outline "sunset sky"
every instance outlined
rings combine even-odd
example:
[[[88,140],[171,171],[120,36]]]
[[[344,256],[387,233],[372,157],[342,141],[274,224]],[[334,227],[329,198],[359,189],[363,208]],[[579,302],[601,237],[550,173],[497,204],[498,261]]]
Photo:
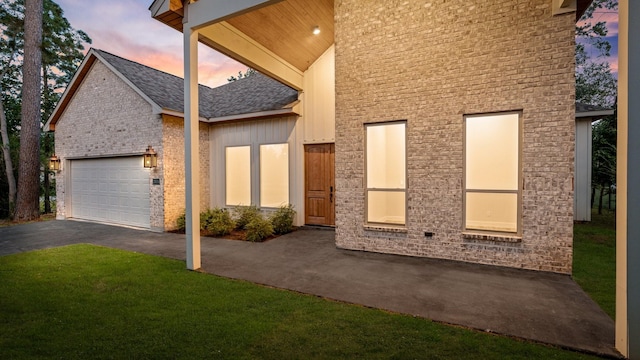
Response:
[[[143,64],[182,77],[183,73],[183,57],[182,34],[152,18],[148,9],[153,0],[56,0],[63,10],[72,27],[85,31],[92,38],[93,42],[90,46]],[[241,71],[245,72],[247,67],[207,47],[201,45],[199,49],[199,82],[209,86],[217,86],[227,83],[227,78]]]
[[[617,79],[618,67],[618,16],[617,12],[613,11],[602,10],[594,14],[593,22],[606,21],[607,25],[608,32],[608,36],[606,38],[612,46],[611,53],[611,57],[601,60],[610,62],[612,71]],[[593,51],[589,54],[592,56],[597,56],[597,52]]]
[[[172,74],[183,77],[182,50],[182,34],[175,30],[151,18],[148,8],[153,0],[56,0],[64,11],[66,17],[74,28],[84,30],[93,40],[91,46]],[[245,66],[201,44],[199,52],[199,83],[214,87],[227,83],[227,77],[246,70]],[[613,46],[611,58],[605,60],[609,61],[617,77],[617,13],[601,12],[593,18],[597,21],[607,20],[609,30],[609,40]]]

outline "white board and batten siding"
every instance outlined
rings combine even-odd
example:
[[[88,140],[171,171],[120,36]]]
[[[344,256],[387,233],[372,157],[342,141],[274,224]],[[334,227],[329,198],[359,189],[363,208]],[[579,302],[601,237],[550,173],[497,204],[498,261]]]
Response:
[[[592,118],[582,118],[576,120],[575,153],[575,180],[574,203],[574,221],[591,221],[591,200],[592,164]]]
[[[225,155],[227,147],[250,146],[251,162],[250,166],[251,186],[251,200],[254,205],[260,205],[260,145],[277,144],[288,144],[289,164],[289,203],[293,204],[298,213],[296,223],[301,224],[304,213],[298,209],[303,209],[304,203],[302,196],[304,187],[304,176],[302,163],[304,158],[301,127],[296,125],[300,120],[295,116],[279,118],[241,121],[211,126],[210,131],[210,138],[211,164],[210,171],[211,191],[211,207],[224,207],[236,205],[226,203],[226,162]]]
[[[145,228],[150,228],[150,182],[149,169],[143,168],[143,161],[141,156],[129,156],[125,157],[86,159],[69,160],[70,174],[69,190],[72,218]]]
[[[304,90],[302,97],[303,111],[302,115],[304,131],[304,144],[335,143],[335,45],[332,45],[310,66],[304,74],[303,84]]]
[[[335,143],[335,49],[332,45],[304,74],[303,92],[301,96],[302,103],[300,116],[292,116],[280,118],[241,121],[213,125],[210,129],[211,165],[210,169],[211,193],[211,207],[233,206],[226,201],[226,169],[225,152],[227,147],[245,146],[250,145],[251,161],[251,199],[253,204],[260,205],[260,145],[288,143],[289,156],[289,201],[297,211],[295,225],[304,225],[304,144]]]

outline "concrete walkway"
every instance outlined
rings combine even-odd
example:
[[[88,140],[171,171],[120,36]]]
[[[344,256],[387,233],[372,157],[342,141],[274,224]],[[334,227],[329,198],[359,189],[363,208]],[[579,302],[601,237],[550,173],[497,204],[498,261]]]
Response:
[[[202,237],[202,254],[203,270],[213,274],[301,292],[342,301],[414,315],[438,321],[615,357],[620,356],[614,349],[614,322],[584,292],[569,276],[440,260],[340,250],[335,248],[333,230],[300,230],[262,244]],[[89,243],[184,260],[185,236],[180,234],[157,233],[112,226],[74,221],[48,221],[9,227],[0,229],[0,255],[77,243]]]

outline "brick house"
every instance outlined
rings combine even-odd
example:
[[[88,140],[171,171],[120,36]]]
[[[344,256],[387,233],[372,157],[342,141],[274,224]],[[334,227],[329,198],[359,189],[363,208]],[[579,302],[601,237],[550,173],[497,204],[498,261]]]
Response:
[[[158,231],[175,229],[177,217],[185,211],[183,103],[183,79],[119,57],[101,50],[90,49],[45,127],[54,132],[56,141],[55,152],[62,163],[61,170],[56,173],[57,219],[73,218],[146,228]],[[233,122],[241,120],[244,128],[255,127],[258,122],[265,127],[275,123],[290,123],[296,116],[297,91],[262,75],[258,74],[214,89],[201,85],[200,128],[201,149],[199,159],[202,169],[209,169],[210,159],[224,158],[225,147],[236,145],[233,138],[225,137],[224,143],[217,140],[234,130]],[[211,166],[211,172],[201,172],[201,207],[226,206],[224,187],[213,187],[219,183],[224,184],[226,179],[216,175],[225,173],[219,166]],[[143,153],[150,144],[157,154],[157,167],[143,168]],[[280,131],[255,141],[288,143],[290,134]],[[230,200],[232,205],[237,205],[243,201]]]
[[[511,0],[495,2],[477,1],[364,1],[324,0],[311,2],[296,0],[229,3],[211,0],[184,4],[167,0],[155,0],[150,7],[152,17],[184,33],[186,101],[192,108],[198,104],[193,80],[197,75],[196,45],[199,41],[301,92],[302,145],[327,145],[329,155],[308,159],[305,147],[304,172],[323,178],[322,172],[331,172],[315,192],[304,192],[304,213],[329,214],[326,219],[335,219],[336,241],[338,248],[438,258],[570,274],[572,265],[575,128],[574,69],[574,23],[591,1]],[[199,268],[198,235],[194,233],[187,238],[187,267]],[[185,110],[193,140],[187,147],[197,146],[194,113]],[[187,174],[187,199],[198,199],[197,188]],[[335,212],[324,204],[334,200]],[[194,216],[189,226],[198,226]]]
[[[437,258],[564,273],[571,273],[572,249],[575,120],[574,85],[574,24],[583,2],[565,7],[546,0],[487,2],[462,1],[360,2],[321,0],[252,1],[257,6],[246,9],[237,4],[218,5],[215,1],[193,2],[191,19],[178,2],[158,0],[151,5],[152,16],[181,31],[189,24],[184,43],[192,53],[198,40],[285,84],[271,83],[284,91],[282,101],[271,100],[237,112],[225,106],[261,96],[247,86],[235,101],[226,101],[218,92],[228,92],[233,83],[217,89],[194,86],[195,56],[186,57],[186,107],[182,99],[182,78],[157,78],[108,53],[92,49],[47,125],[56,132],[56,154],[65,160],[57,178],[59,217],[72,217],[104,210],[99,201],[85,210],[73,201],[93,196],[97,180],[118,173],[105,166],[105,159],[139,159],[148,144],[158,152],[158,167],[148,171],[149,195],[149,223],[133,223],[159,230],[170,230],[187,197],[187,214],[208,206],[231,206],[250,203],[269,209],[283,203],[293,203],[299,213],[295,224],[335,225],[338,248]],[[199,148],[196,162],[188,154]],[[187,119],[186,142],[181,123]],[[141,168],[137,164],[108,165]],[[193,232],[188,241],[199,241]]]

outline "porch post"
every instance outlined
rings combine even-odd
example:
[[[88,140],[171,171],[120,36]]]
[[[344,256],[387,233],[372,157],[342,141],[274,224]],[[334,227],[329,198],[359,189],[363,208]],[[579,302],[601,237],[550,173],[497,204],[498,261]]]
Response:
[[[188,269],[197,271],[201,266],[200,227],[200,181],[199,140],[198,71],[197,47],[198,43],[198,32],[185,23],[183,28],[184,50],[184,111],[185,167],[186,220],[186,264]]]
[[[616,234],[616,347],[622,354],[630,359],[640,359],[640,224],[638,220],[640,215],[640,153],[640,103],[632,100],[640,98],[640,48],[636,45],[640,43],[640,2],[629,0],[619,0],[619,64],[618,109],[617,179]]]

